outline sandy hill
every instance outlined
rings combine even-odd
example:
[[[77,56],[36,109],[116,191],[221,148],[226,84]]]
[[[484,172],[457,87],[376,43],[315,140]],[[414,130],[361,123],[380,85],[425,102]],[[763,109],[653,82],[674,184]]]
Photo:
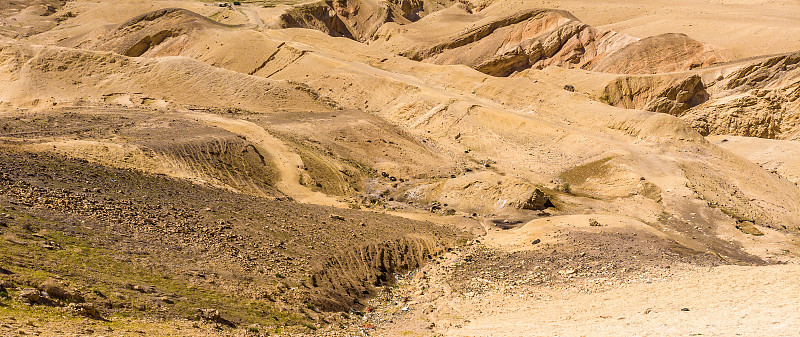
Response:
[[[403,334],[490,335],[496,317],[506,315],[505,302],[521,317],[541,312],[532,307],[563,297],[591,303],[591,296],[629,297],[655,282],[674,288],[683,277],[704,277],[696,291],[718,298],[735,295],[746,304],[752,288],[711,289],[726,284],[749,284],[745,272],[767,272],[768,288],[781,289],[781,274],[795,269],[800,210],[796,163],[798,56],[792,49],[775,48],[768,55],[744,53],[743,46],[795,21],[793,15],[775,16],[793,3],[676,3],[661,7],[650,2],[460,1],[370,0],[226,4],[195,1],[76,1],[64,2],[18,1],[0,9],[1,20],[23,20],[25,29],[3,25],[0,54],[0,228],[4,242],[0,262],[1,332],[82,333],[81,323],[95,331],[173,335],[268,334],[301,335]],[[757,7],[765,22],[751,24],[754,34],[711,39],[695,27],[662,32],[645,22],[653,12],[673,14],[693,7],[698,15],[671,19],[681,24],[716,15],[722,20]],[[789,293],[773,302],[752,304],[768,319],[782,315]],[[723,333],[774,333],[773,326],[749,330],[734,318],[720,322]],[[660,294],[654,305],[662,318],[676,320],[682,312]],[[647,316],[636,316],[632,330],[655,331]],[[708,318],[720,314],[721,307],[698,300]],[[542,323],[544,335],[560,334],[566,325]],[[704,326],[699,318],[680,326],[681,333]],[[628,310],[630,304],[608,299],[613,306]],[[577,334],[587,328],[567,318]],[[593,307],[587,316],[609,315]],[[34,317],[26,327],[16,316]]]

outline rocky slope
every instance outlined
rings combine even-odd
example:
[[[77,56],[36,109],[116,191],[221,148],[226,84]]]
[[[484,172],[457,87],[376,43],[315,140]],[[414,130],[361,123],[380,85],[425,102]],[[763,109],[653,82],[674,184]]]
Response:
[[[97,315],[125,315],[196,319],[198,309],[218,310],[222,316],[199,318],[234,326],[242,324],[274,325],[272,314],[302,329],[301,324],[315,324],[338,316],[310,311],[308,316],[296,310],[303,305],[323,309],[361,308],[360,300],[383,283],[392,283],[389,275],[418,267],[455,239],[453,232],[434,225],[371,213],[315,206],[248,196],[223,190],[205,188],[183,181],[111,168],[56,156],[10,151],[6,148],[2,151],[3,175],[0,180],[3,238],[7,243],[3,247],[4,287],[11,296],[24,296],[24,288],[38,288],[49,293],[40,299],[28,298],[32,303],[66,307],[69,302],[89,303],[99,310]],[[73,300],[46,288],[46,280],[61,280]],[[237,303],[244,300],[253,310],[242,311]],[[363,242],[354,246],[353,239]]]

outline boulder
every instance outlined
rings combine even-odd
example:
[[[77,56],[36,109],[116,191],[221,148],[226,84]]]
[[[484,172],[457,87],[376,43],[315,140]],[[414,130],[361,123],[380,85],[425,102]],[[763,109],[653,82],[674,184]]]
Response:
[[[710,97],[699,75],[694,75],[686,78],[675,84],[664,89],[645,105],[644,110],[669,114],[679,116],[689,109],[707,101]]]
[[[553,207],[554,206],[547,195],[538,188],[531,192],[530,196],[525,199],[521,206],[522,209],[531,210],[543,210],[549,207]]]
[[[97,309],[93,303],[71,303],[68,305],[68,309],[75,312],[80,315],[90,318],[100,320],[106,320],[102,316],[98,309]]]
[[[54,279],[48,279],[41,283],[38,288],[42,291],[47,293],[50,297],[56,299],[69,302],[83,302],[84,298],[77,291],[73,291],[67,290],[64,284]]]
[[[23,302],[31,304],[36,304],[41,302],[42,298],[41,292],[37,289],[33,288],[25,288],[20,291],[19,297]]]
[[[214,309],[198,309],[198,317],[199,319],[224,325],[232,327],[236,327],[234,323],[226,319],[221,316],[218,310]]]

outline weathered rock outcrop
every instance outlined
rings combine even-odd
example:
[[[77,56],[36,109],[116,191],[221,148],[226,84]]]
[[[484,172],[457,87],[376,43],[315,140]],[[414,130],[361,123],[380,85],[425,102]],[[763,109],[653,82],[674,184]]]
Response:
[[[668,71],[687,70],[720,62],[725,58],[710,47],[681,34],[666,34],[641,40],[627,35],[595,28],[581,22],[570,13],[558,10],[521,8],[498,2],[476,13],[453,7],[407,25],[386,24],[380,29],[371,43],[412,59],[439,64],[463,64],[490,75],[505,76],[529,68],[540,69],[551,65],[556,66],[614,73],[645,74]]]
[[[682,117],[703,135],[723,134],[776,139],[800,139],[800,67],[800,53],[793,53],[768,58],[740,66],[727,74],[719,76],[714,86],[709,87],[712,96],[711,100],[689,111]]]
[[[672,115],[679,116],[689,109],[698,105],[708,100],[710,96],[707,91],[701,77],[697,75],[692,75],[685,77],[663,76],[627,76],[618,78],[606,86],[599,100],[612,105],[632,109],[642,109],[655,112],[667,113]]]
[[[722,90],[735,90],[740,91],[754,89],[767,89],[780,87],[788,82],[795,82],[800,75],[797,70],[800,65],[800,52],[796,52],[772,57],[746,65],[724,77],[725,78],[718,82],[723,83]],[[800,94],[796,89],[792,92],[794,99]]]
[[[774,139],[800,139],[800,58],[800,53],[787,54],[725,64],[710,68],[675,73],[618,77],[607,83],[600,94],[591,95],[602,101],[613,106],[671,114],[682,118],[702,135],[733,135]]]
[[[402,25],[418,20],[426,14],[450,5],[456,1],[444,0],[433,1],[411,0],[325,0],[296,6],[288,10],[279,17],[279,26],[283,28],[305,28],[318,30],[335,37],[344,37],[364,42],[371,39],[383,24],[389,22],[394,22]]]
[[[644,106],[644,109],[649,111],[665,113],[678,116],[690,108],[698,105],[708,100],[710,95],[707,92],[700,76],[695,75],[686,78],[674,85],[663,90]]]
[[[711,47],[681,34],[665,34],[641,40],[624,34],[595,28],[583,23],[567,11],[537,8],[508,2],[495,2],[487,7],[469,1],[369,0],[338,0],[317,2],[295,6],[281,15],[279,27],[284,28],[306,28],[318,30],[332,36],[348,38],[369,43],[414,60],[447,65],[463,64],[490,75],[505,76],[529,68],[541,69],[550,65],[614,73],[643,74],[687,70],[723,61],[724,57]],[[454,3],[457,5],[433,12]]]
[[[528,68],[541,68],[551,65],[579,68],[590,67],[597,57],[608,53],[608,47],[625,44],[635,40],[630,37],[612,32],[600,31],[582,23],[566,12],[546,10],[530,10],[487,23],[449,42],[438,45],[419,55],[409,55],[413,58],[423,56],[426,62],[441,64],[464,64],[491,75],[504,76]]]
[[[333,1],[322,1],[296,6],[280,16],[281,28],[307,28],[319,30],[334,37],[344,37],[362,41],[370,37],[382,24],[391,20],[391,12],[388,6],[371,1],[347,0],[337,0]]]
[[[787,110],[787,99],[774,91],[760,90],[755,91],[733,97],[728,97],[720,102],[713,102],[690,111],[683,117],[690,125],[703,135],[720,134],[734,135],[774,139],[781,138],[783,132],[795,128],[797,124],[796,109],[794,113]],[[792,113],[796,116],[791,118]]]

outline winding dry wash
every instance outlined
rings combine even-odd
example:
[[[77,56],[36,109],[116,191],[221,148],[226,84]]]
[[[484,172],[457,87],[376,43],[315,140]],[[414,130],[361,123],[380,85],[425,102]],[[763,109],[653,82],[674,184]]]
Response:
[[[0,0],[0,335],[81,336],[795,336],[800,329],[800,285],[800,2],[793,0],[607,0],[270,0],[246,1],[163,0]]]

